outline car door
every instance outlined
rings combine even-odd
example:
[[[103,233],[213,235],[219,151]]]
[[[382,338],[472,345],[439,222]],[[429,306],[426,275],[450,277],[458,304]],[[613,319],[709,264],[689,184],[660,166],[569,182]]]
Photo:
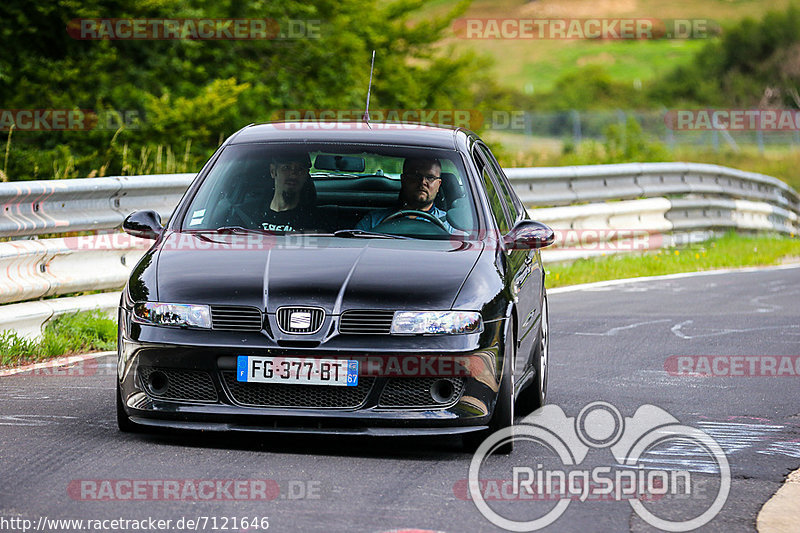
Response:
[[[529,356],[535,347],[538,319],[540,310],[542,283],[542,276],[540,255],[537,250],[512,250],[509,255],[510,263],[514,268],[516,276],[511,288],[517,292],[518,334],[518,354],[515,370],[519,377],[523,374],[530,360]],[[509,227],[513,227],[520,220],[529,218],[525,209],[490,150],[484,144],[479,144],[479,148],[487,161],[496,180],[501,200],[509,217]]]
[[[529,281],[531,271],[529,250],[519,250],[509,249],[500,251],[503,255],[507,288],[514,299],[516,308],[517,357],[514,363],[515,376],[521,376],[525,372],[533,342],[526,330],[531,330],[530,319],[530,309],[534,303]],[[491,209],[502,237],[507,233],[520,217],[518,209],[506,200],[505,195],[509,192],[502,189],[502,178],[495,167],[496,163],[487,147],[481,143],[476,143],[473,150],[473,157],[481,173]]]

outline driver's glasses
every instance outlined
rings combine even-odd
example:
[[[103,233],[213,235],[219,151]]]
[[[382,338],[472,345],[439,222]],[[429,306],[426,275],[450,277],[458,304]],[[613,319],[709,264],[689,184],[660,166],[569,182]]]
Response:
[[[440,178],[440,176],[430,175],[424,175],[418,172],[414,172],[409,174],[403,174],[404,177],[411,179],[415,181],[424,180],[426,183],[431,184]]]

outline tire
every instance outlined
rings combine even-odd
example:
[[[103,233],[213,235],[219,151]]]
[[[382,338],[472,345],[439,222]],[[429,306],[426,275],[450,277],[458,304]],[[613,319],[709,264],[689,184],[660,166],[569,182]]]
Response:
[[[550,350],[549,345],[549,306],[546,291],[543,297],[542,316],[540,323],[534,354],[533,361],[536,366],[536,376],[532,383],[525,388],[520,394],[518,402],[521,411],[527,414],[532,412],[544,406],[546,402],[549,371],[549,354]]]
[[[118,382],[115,387],[116,405],[116,412],[117,424],[120,431],[126,433],[132,433],[140,431],[139,426],[132,422],[124,410],[121,394],[121,386]],[[117,357],[117,364],[119,365],[122,347],[122,330],[123,326],[122,299],[120,302],[120,310],[118,313]]]
[[[513,333],[513,326],[509,317],[506,329],[502,375],[496,404],[487,431],[466,435],[464,439],[465,448],[473,452],[491,434],[502,429],[513,426],[514,420],[514,409],[515,403],[513,369],[516,344]],[[513,440],[497,448],[494,453],[499,454],[510,454],[513,450]]]
[[[116,408],[117,424],[120,431],[124,433],[140,433],[144,431],[141,426],[131,421],[127,414],[125,413],[121,397],[120,387],[116,386]]]

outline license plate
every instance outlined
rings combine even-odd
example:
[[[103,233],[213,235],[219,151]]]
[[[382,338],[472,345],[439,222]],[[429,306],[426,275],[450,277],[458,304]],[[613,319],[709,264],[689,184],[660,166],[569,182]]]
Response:
[[[237,356],[237,381],[246,382],[296,384],[343,386],[358,386],[358,360],[276,357],[246,356]]]

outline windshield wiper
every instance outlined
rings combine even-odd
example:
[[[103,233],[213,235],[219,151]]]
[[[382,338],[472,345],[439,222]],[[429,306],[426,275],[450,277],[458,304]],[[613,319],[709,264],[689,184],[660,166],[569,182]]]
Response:
[[[408,237],[390,234],[381,233],[355,229],[343,229],[334,232],[332,236],[346,238],[372,238],[395,239],[408,239]]]
[[[264,233],[264,230],[248,228],[236,225],[229,225],[220,227],[212,231],[219,233],[232,233],[236,234],[255,233]]]

